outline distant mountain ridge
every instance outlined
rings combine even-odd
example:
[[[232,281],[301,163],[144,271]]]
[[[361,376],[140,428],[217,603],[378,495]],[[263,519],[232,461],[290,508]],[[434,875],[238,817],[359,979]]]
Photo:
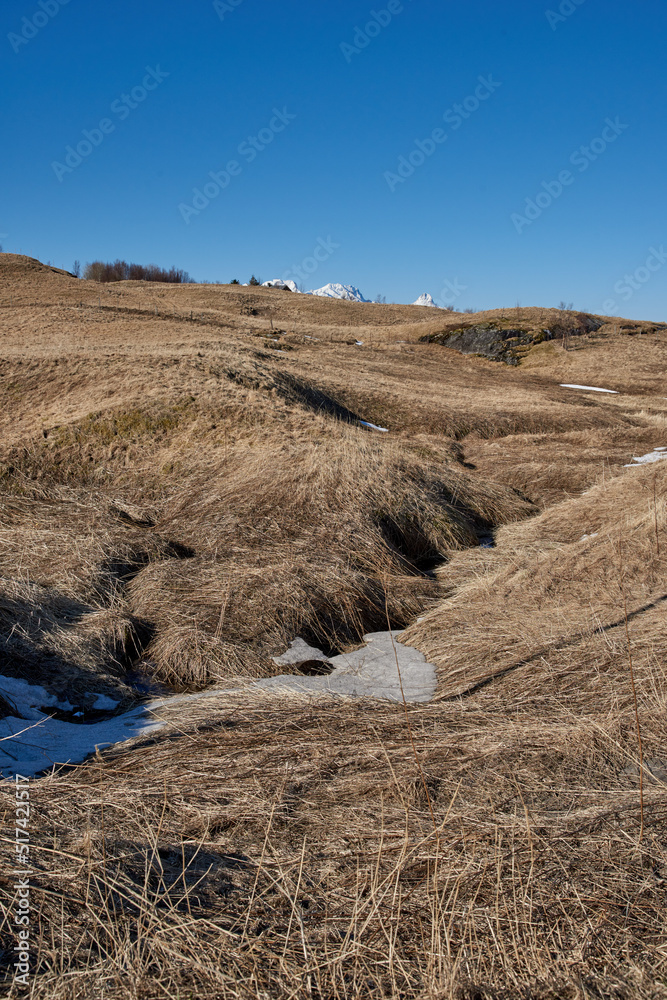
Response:
[[[318,289],[309,291],[307,294],[359,302],[365,302],[369,301],[363,295],[357,287],[338,283],[329,283]]]
[[[366,303],[372,300],[367,300],[358,287],[349,284],[335,283],[328,283],[318,289],[308,290],[305,294],[348,301]],[[301,293],[294,280],[276,278],[262,283],[264,287],[274,287],[282,289],[288,289],[293,292]],[[426,307],[439,308],[431,295],[425,292],[412,304]]]

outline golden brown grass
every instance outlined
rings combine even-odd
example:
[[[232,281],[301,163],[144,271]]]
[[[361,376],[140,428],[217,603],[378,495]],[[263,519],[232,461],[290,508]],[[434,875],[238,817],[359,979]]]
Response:
[[[450,597],[406,633],[440,668],[439,697],[459,696],[501,678],[503,691],[516,698],[535,698],[558,692],[571,710],[586,706],[592,697],[614,698],[617,706],[627,705],[632,693],[628,682],[624,613],[626,599],[638,670],[650,677],[667,652],[661,625],[667,593],[665,586],[665,549],[655,544],[665,529],[666,474],[662,466],[631,469],[575,498],[553,505],[537,518],[498,531],[498,547],[482,561],[463,553],[442,569],[442,578]],[[651,683],[662,698],[659,673]]]
[[[647,777],[644,842],[637,844],[639,821],[634,733],[617,712],[572,714],[556,701],[509,710],[499,697],[480,697],[411,710],[412,725],[438,828],[437,839],[400,710],[375,704],[280,702],[235,696],[159,739],[109,753],[70,774],[42,779],[35,789],[33,902],[39,909],[37,997],[83,997],[127,997],[514,997],[665,997],[665,787]],[[664,745],[664,702],[642,707],[647,754],[655,755]]]
[[[32,996],[47,1000],[237,998],[501,1000],[664,1000],[667,995],[667,744],[664,634],[667,478],[664,466],[622,470],[625,461],[664,442],[664,333],[636,334],[612,320],[588,336],[540,344],[514,369],[419,340],[463,321],[503,320],[535,330],[560,318],[542,309],[504,310],[464,317],[406,306],[349,305],[271,291],[209,286],[94,285],[14,255],[0,255],[0,428],[0,610],[5,672],[27,677],[65,696],[92,688],[131,698],[124,671],[140,657],[161,680],[181,688],[220,682],[222,693],[165,708],[166,729],[33,781],[31,826],[36,943]],[[275,672],[269,657],[297,634],[340,648],[384,623],[385,599],[390,618],[439,668],[439,694],[430,705],[408,708],[414,753],[401,705],[223,691],[229,677]],[[3,968],[11,966],[13,877],[1,881]],[[0,788],[5,826],[0,852],[11,867],[13,788]],[[622,389],[619,397],[597,397],[559,388],[560,381]],[[643,812],[629,645],[643,742]],[[473,548],[477,531],[495,530],[494,550]],[[358,417],[389,428],[388,436],[362,431]]]

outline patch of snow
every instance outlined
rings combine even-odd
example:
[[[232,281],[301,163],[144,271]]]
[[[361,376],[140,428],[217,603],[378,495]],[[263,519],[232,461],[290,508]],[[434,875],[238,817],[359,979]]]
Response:
[[[359,424],[369,429],[375,430],[380,432],[387,433],[388,429],[380,427],[369,422],[361,420],[359,420]]]
[[[0,720],[0,777],[7,779],[16,773],[31,776],[54,766],[79,763],[99,748],[105,748],[151,733],[176,720],[182,726],[188,704],[255,688],[299,693],[378,698],[395,701],[426,702],[432,699],[436,690],[436,670],[419,651],[398,641],[399,631],[368,634],[364,636],[365,647],[351,653],[340,654],[327,660],[334,670],[327,676],[284,675],[251,682],[240,680],[240,686],[226,686],[192,694],[154,699],[125,713],[98,723],[68,723],[37,713],[37,718],[29,720],[11,716]],[[22,697],[24,703],[29,700],[42,701],[51,697],[43,689],[4,677],[6,693],[13,691]],[[277,663],[294,662],[307,652],[309,658],[325,657],[321,651],[307,647],[303,640],[295,640],[286,654],[275,659]],[[98,694],[96,707],[106,706],[111,699]]]
[[[29,684],[26,680],[10,677],[0,676],[0,693],[14,708],[21,721],[28,720],[34,721],[42,718],[44,714],[37,709],[53,707],[66,711],[73,711],[73,706],[67,701],[59,701],[55,696],[48,693],[43,687]]]
[[[353,697],[369,697],[401,702],[404,695],[406,702],[426,702],[432,699],[436,691],[436,670],[418,650],[399,642],[397,638],[401,633],[397,631],[373,633],[364,636],[365,648],[331,657],[329,661],[334,670],[326,676],[283,675],[254,682],[253,687],[306,694],[323,694]]]
[[[633,457],[632,462],[623,466],[633,468],[645,464],[651,464],[667,457],[667,447],[661,446],[656,448],[651,452],[639,457]]]
[[[585,534],[581,537],[580,541],[583,541],[594,538],[598,536],[597,532],[589,534]]]
[[[575,384],[559,384],[563,387],[591,391],[613,394],[619,394],[617,391],[608,389],[583,385]]]
[[[418,306],[422,306],[435,308],[439,308],[429,293],[423,293],[412,304]]]
[[[319,649],[311,646],[298,636],[297,638],[290,643],[290,647],[286,652],[279,656],[272,658],[274,663],[278,666],[298,665],[311,660],[317,660],[327,663],[329,658]]]
[[[40,714],[36,720],[27,723],[25,719],[10,716],[0,720],[0,773],[4,779],[15,773],[31,776],[56,764],[78,763],[99,747],[107,747],[161,727],[164,723],[151,718],[145,707],[141,707],[99,723],[87,724],[63,722]]]
[[[93,709],[101,711],[104,710],[114,710],[120,702],[109,697],[103,694],[98,694],[92,706]]]
[[[285,280],[279,279],[272,279],[262,283],[262,287],[273,287],[281,289],[288,289],[292,292],[299,293],[299,289],[294,281],[289,279]]]
[[[344,300],[360,302],[368,302],[357,287],[338,283],[330,283],[318,289],[309,291],[307,294]]]
[[[363,346],[364,344],[365,343],[359,340],[356,340],[355,342],[355,346]]]

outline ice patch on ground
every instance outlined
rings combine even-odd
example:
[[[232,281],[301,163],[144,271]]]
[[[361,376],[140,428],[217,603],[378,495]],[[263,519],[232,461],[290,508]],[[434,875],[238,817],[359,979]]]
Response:
[[[604,388],[575,384],[560,384],[561,387],[571,388],[576,389],[599,392],[611,394],[619,394],[618,391]]]
[[[0,675],[0,695],[14,708],[22,723],[26,720],[36,720],[42,718],[44,714],[37,709],[51,707],[66,711],[73,711],[73,706],[67,701],[59,701],[55,696],[48,693],[43,687],[29,684],[26,680]]]
[[[97,696],[97,697],[92,706],[94,710],[101,711],[111,711],[116,709],[120,702],[102,694]]]
[[[272,689],[317,694],[332,694],[351,697],[369,697],[393,701],[426,702],[432,699],[436,690],[436,668],[417,650],[398,641],[399,630],[389,632],[370,633],[364,636],[365,646],[359,650],[330,657],[328,661],[333,668],[332,672],[324,676],[283,675],[259,680],[254,686],[264,689]],[[309,648],[310,654],[320,652]]]
[[[373,698],[393,701],[428,702],[436,693],[436,670],[419,651],[398,641],[399,631],[368,634],[364,636],[365,645],[362,649],[328,658],[319,650],[297,638],[276,662],[297,665],[307,660],[321,660],[332,671],[325,676],[283,675],[252,682],[237,681],[226,686],[193,694],[154,699],[125,713],[97,723],[73,723],[61,721],[34,710],[35,718],[27,719],[11,716],[0,720],[0,776],[7,778],[18,773],[29,777],[54,766],[79,763],[99,748],[107,748],[135,737],[144,736],[172,723],[182,725],[187,722],[187,705],[191,703],[214,698],[225,707],[227,695],[257,689],[267,692]],[[18,681],[16,690],[22,695],[22,705],[29,708],[27,701],[42,702],[51,697],[41,688]],[[107,696],[99,695],[104,705],[111,701]]]
[[[385,433],[387,433],[388,429],[380,427],[369,422],[361,420],[359,420],[359,424],[369,429]]]
[[[655,448],[653,451],[638,457],[633,457],[632,462],[623,466],[627,468],[635,467],[646,464],[651,464],[667,457],[667,446],[661,446]]]
[[[273,662],[278,666],[299,665],[311,661],[319,661],[323,663],[327,663],[329,658],[319,649],[311,646],[298,636],[297,638],[290,643],[290,646],[285,653],[273,658]]]
[[[31,776],[56,764],[78,763],[99,747],[107,747],[135,736],[142,735],[160,727],[163,723],[150,718],[146,708],[141,707],[102,722],[87,724],[80,724],[65,722],[40,714],[38,719],[31,722],[24,719],[10,716],[0,720],[0,771],[4,779],[18,772],[25,776]]]

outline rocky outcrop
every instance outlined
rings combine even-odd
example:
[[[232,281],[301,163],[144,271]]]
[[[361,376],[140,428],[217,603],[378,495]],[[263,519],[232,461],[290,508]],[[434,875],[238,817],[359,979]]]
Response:
[[[548,328],[532,329],[520,327],[506,328],[497,320],[481,323],[467,323],[420,338],[422,342],[438,343],[466,354],[482,356],[492,360],[502,361],[510,365],[517,365],[531,347],[544,341],[565,337],[576,336],[595,331],[601,327],[602,323],[594,317],[583,313],[577,314],[566,314]]]

